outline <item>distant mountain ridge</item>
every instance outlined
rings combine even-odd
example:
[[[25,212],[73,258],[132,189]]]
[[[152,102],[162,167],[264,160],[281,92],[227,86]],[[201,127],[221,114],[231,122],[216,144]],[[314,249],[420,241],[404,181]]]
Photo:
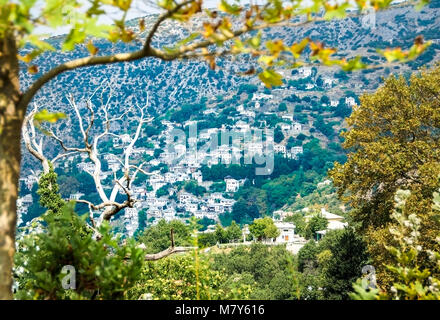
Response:
[[[103,66],[95,66],[67,72],[60,75],[46,86],[39,95],[49,102],[60,102],[59,96],[69,92],[85,93],[92,90],[105,79],[112,77],[116,80],[115,88],[118,93],[117,100],[129,103],[134,99],[142,101],[146,91],[150,92],[154,106],[159,110],[164,110],[178,106],[185,101],[194,101],[204,96],[208,97],[228,93],[240,83],[259,81],[256,77],[240,77],[236,73],[245,69],[249,65],[248,61],[240,59],[234,62],[226,60],[217,62],[220,68],[214,71],[209,69],[207,63],[195,61],[181,61],[165,62],[155,59],[146,59],[139,61]],[[363,54],[367,56],[376,56],[372,49],[379,47],[396,46],[408,47],[416,36],[420,34],[428,40],[434,40],[434,45],[424,56],[434,57],[438,55],[440,40],[440,1],[435,1],[417,13],[412,7],[392,8],[374,15],[374,28],[365,28],[360,18],[353,18],[316,23],[302,28],[276,28],[265,33],[266,38],[282,38],[288,43],[292,43],[306,36],[324,42],[327,46],[339,48],[342,55]],[[68,59],[80,57],[87,55],[87,49],[83,45],[72,52],[57,53],[47,52],[36,61],[42,72]],[[135,45],[119,43],[115,46],[105,41],[97,41],[96,45],[99,49],[99,54],[109,54],[113,52],[126,52]],[[155,40],[155,45],[162,45],[184,36],[179,30],[174,29],[171,23],[161,30],[161,38]],[[23,73],[21,80],[26,87],[31,79],[36,77]],[[147,26],[154,22],[155,14],[146,18]],[[60,37],[53,37],[52,42],[57,44]],[[130,22],[133,26],[137,25],[137,19]]]

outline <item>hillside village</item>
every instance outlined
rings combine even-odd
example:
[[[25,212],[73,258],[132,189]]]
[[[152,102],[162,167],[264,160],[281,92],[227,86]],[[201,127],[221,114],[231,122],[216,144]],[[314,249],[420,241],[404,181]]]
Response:
[[[241,164],[245,155],[251,158],[265,155],[269,152],[286,159],[299,160],[304,152],[303,144],[312,139],[318,139],[324,147],[331,141],[338,141],[335,135],[321,132],[322,128],[316,128],[316,123],[306,118],[297,119],[299,113],[295,112],[294,103],[284,98],[292,96],[291,86],[287,85],[270,91],[262,87],[246,85],[241,87],[243,102],[236,107],[236,112],[226,117],[229,122],[218,127],[207,128],[197,132],[197,136],[178,143],[174,141],[173,131],[177,128],[184,129],[206,120],[206,118],[221,115],[227,107],[219,108],[218,103],[207,104],[196,120],[190,119],[182,122],[168,119],[173,117],[165,117],[155,124],[161,127],[157,134],[149,135],[147,130],[142,132],[139,138],[142,143],[136,143],[132,151],[134,164],[144,162],[149,174],[143,182],[137,183],[130,191],[136,202],[134,207],[126,209],[112,221],[124,235],[131,237],[139,230],[156,224],[162,219],[168,221],[177,220],[186,221],[191,217],[208,221],[206,232],[211,232],[216,224],[221,223],[219,216],[232,211],[235,203],[234,195],[246,182],[247,178],[237,179],[229,175],[224,177],[222,182],[205,179],[202,172],[202,166],[211,167],[220,164],[227,166],[231,164]],[[129,121],[121,124],[112,123],[112,129],[116,131],[123,129],[126,133],[110,138],[105,151],[100,155],[105,165],[100,175],[101,180],[109,183],[103,188],[112,189],[112,177],[122,170],[121,156],[132,141],[129,129],[132,125]],[[280,210],[272,212],[281,235],[269,242],[273,244],[288,243],[288,249],[295,253],[306,243],[305,239],[295,233],[295,227],[293,223],[282,221],[291,213]],[[95,167],[85,154],[67,156],[64,161],[55,163],[55,169],[68,171],[72,169],[92,175]],[[316,82],[312,68],[303,66],[292,77],[286,76],[288,80],[303,81],[308,89],[318,86],[329,88],[337,84],[337,79],[325,78]],[[332,114],[341,105],[347,109],[355,106],[357,97],[353,96],[343,96],[320,100],[318,113],[325,112]],[[31,212],[30,207],[34,202],[31,193],[23,193],[18,201],[19,224],[28,224],[32,221],[26,216]],[[37,183],[41,171],[37,169],[19,180],[23,190],[32,190]],[[205,148],[225,132],[239,137],[233,144],[226,143],[214,148]],[[324,208],[321,215],[330,221],[337,220],[336,224],[329,224],[329,229],[344,228],[343,217],[327,212]],[[65,200],[82,200],[87,193],[81,187],[67,195]],[[273,133],[259,139],[254,135],[251,140],[241,139],[250,133],[271,128]],[[203,191],[188,190],[187,184],[193,184]],[[248,230],[244,224],[243,231],[245,241]],[[212,185],[221,185],[220,190],[213,190]],[[122,197],[125,191],[120,187],[119,192]],[[322,229],[321,236],[326,233]]]

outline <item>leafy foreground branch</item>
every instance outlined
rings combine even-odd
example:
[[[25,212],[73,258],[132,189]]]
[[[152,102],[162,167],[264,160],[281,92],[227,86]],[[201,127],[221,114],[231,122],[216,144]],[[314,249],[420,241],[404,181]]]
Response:
[[[397,279],[388,291],[373,288],[367,289],[367,285],[360,279],[353,286],[355,292],[350,294],[351,298],[359,300],[384,300],[388,299],[407,300],[440,300],[440,279],[432,274],[440,272],[440,253],[432,250],[428,250],[422,246],[419,240],[420,234],[420,219],[414,214],[406,214],[404,210],[406,202],[410,195],[410,191],[399,190],[396,194],[395,198],[396,204],[392,217],[396,223],[394,227],[390,227],[389,232],[394,236],[394,240],[399,244],[396,246],[387,246],[387,249],[394,258],[394,265],[385,265],[396,277]],[[418,263],[418,256],[426,252],[433,262],[435,267],[431,270],[427,267]],[[436,192],[434,196],[433,210],[440,210],[440,195]],[[440,244],[440,236],[435,240]]]
[[[17,253],[15,257],[17,290],[16,297],[20,299],[110,299],[123,298],[128,289],[139,279],[144,262],[158,260],[179,252],[186,252],[194,249],[194,247],[174,247],[174,237],[171,231],[171,247],[158,253],[145,255],[144,250],[137,245],[134,239],[123,240],[119,237],[115,237],[108,222],[101,223],[97,231],[89,225],[87,221],[87,215],[80,217],[74,212],[74,203],[67,203],[60,198],[57,177],[49,161],[49,172],[41,176],[39,183],[40,204],[48,210],[44,215],[34,220],[31,225],[25,229],[23,238],[18,242]],[[67,290],[63,289],[63,278],[67,275],[62,272],[64,266],[73,266],[75,270],[75,290]],[[96,240],[96,231],[101,236]]]
[[[120,246],[120,239],[116,238],[111,234],[109,225],[105,223],[100,227],[101,241],[94,240],[92,232],[87,229],[85,219],[77,216],[73,210],[73,204],[67,204],[60,211],[57,216],[48,211],[39,222],[34,222],[29,234],[20,241],[14,263],[19,267],[14,271],[17,279],[17,289],[16,298],[23,299],[113,299],[122,298],[127,288],[131,286],[139,277],[144,258],[143,250],[135,246],[135,242],[131,240],[124,245]],[[74,266],[76,273],[76,290],[65,290],[62,286],[62,279],[67,275],[61,273],[63,267],[68,265]],[[124,259],[130,257],[129,261]]]

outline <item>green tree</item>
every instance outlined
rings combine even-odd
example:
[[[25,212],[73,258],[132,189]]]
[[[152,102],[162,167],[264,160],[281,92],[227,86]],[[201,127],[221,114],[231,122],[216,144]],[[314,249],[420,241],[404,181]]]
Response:
[[[283,103],[280,103],[278,107],[278,111],[283,112],[287,111],[287,107],[286,103],[282,102]]]
[[[350,227],[342,230],[336,230],[328,232],[319,244],[321,252],[318,256],[318,261],[320,265],[322,280],[321,284],[323,288],[322,293],[324,299],[339,300],[345,300],[349,298],[348,294],[354,281],[362,275],[362,268],[369,263],[369,257],[366,250],[366,245],[360,236],[355,233]],[[325,257],[325,252],[329,253]]]
[[[286,222],[292,222],[295,226],[295,233],[302,236],[305,236],[306,225],[307,225],[303,216],[301,213],[297,212],[298,213],[293,213],[292,215],[288,216],[283,220]]]
[[[254,237],[259,241],[278,237],[280,233],[273,221],[270,217],[266,217],[264,218],[257,219],[249,226],[249,230],[253,237]]]
[[[146,247],[146,252],[151,253],[156,253],[164,250],[170,247],[171,243],[170,234],[173,228],[175,246],[187,246],[191,245],[191,231],[189,227],[184,223],[178,220],[173,220],[168,222],[161,218],[157,224],[146,229],[138,236],[138,242],[143,243]]]
[[[398,190],[396,193],[396,202],[392,217],[395,224],[387,230],[393,235],[395,243],[387,247],[387,249],[393,257],[393,261],[385,266],[396,276],[391,288],[371,288],[368,282],[360,279],[353,284],[354,292],[350,293],[350,297],[357,300],[393,299],[404,300],[440,300],[440,252],[428,250],[423,246],[419,240],[421,235],[420,231],[421,221],[414,213],[405,213],[405,204],[410,195],[410,191],[406,190]],[[436,191],[433,196],[433,209],[438,212],[440,209],[440,195]],[[430,259],[433,263],[430,266],[426,263],[420,265],[418,257],[424,254],[428,253]],[[440,242],[438,238],[435,241]]]
[[[236,202],[235,202],[233,206],[232,213],[228,216],[230,216],[231,221],[233,220],[242,225],[242,224],[251,223],[254,219],[259,217],[260,213],[257,204],[250,202],[249,202],[242,198],[241,198]]]
[[[274,134],[274,141],[277,143],[279,143],[283,141],[285,137],[280,127],[277,126],[275,129]]]
[[[39,182],[39,188],[37,192],[40,196],[40,205],[48,209],[49,214],[58,215],[61,209],[65,204],[61,197],[59,193],[59,186],[57,182],[57,174],[55,173],[51,164],[49,164],[49,173],[41,175]]]
[[[305,229],[305,235],[306,239],[316,238],[316,232],[318,231],[325,230],[327,227],[328,223],[327,219],[326,219],[319,214],[313,216],[307,224],[306,228]]]
[[[394,277],[384,266],[392,262],[392,257],[385,247],[394,241],[388,231],[395,202],[395,193],[399,188],[410,190],[411,194],[406,204],[406,210],[415,214],[421,219],[421,242],[430,250],[438,250],[438,245],[435,239],[440,231],[440,224],[431,209],[432,195],[439,185],[438,176],[440,172],[440,137],[438,130],[440,123],[440,111],[437,107],[437,102],[440,91],[440,65],[430,70],[423,70],[418,74],[413,74],[408,81],[402,76],[398,78],[392,76],[386,80],[385,84],[374,93],[360,96],[361,106],[353,111],[351,117],[347,119],[350,129],[342,134],[345,139],[343,146],[350,151],[347,161],[343,164],[336,164],[330,174],[342,199],[348,202],[353,209],[349,215],[364,235],[378,275],[382,285],[391,286]],[[427,258],[420,254],[419,259]]]
[[[319,252],[319,250],[315,241],[314,240],[310,240],[299,250],[297,258],[298,270],[303,273],[306,268],[313,269],[311,268],[316,268],[317,264],[317,255]]]
[[[198,185],[196,180],[189,180],[184,186],[185,191],[191,193],[196,196],[202,196],[205,192],[206,194],[206,189],[203,187]]]
[[[232,221],[230,227],[229,225],[226,229],[226,234],[229,241],[236,241],[241,239],[242,237],[242,232],[238,224],[234,221]]]
[[[215,232],[211,232],[207,233],[202,233],[198,235],[198,243],[201,248],[209,247],[213,246],[217,244],[217,238]]]
[[[211,192],[225,192],[226,188],[226,183],[223,181],[219,182],[216,182],[212,184],[209,188]]]
[[[80,184],[76,177],[73,176],[59,175],[57,180],[59,185],[60,193],[62,197],[67,198],[72,194],[78,191],[80,187]]]
[[[19,241],[16,258],[16,265],[20,266],[16,271],[18,288],[15,298],[22,299],[124,299],[127,290],[131,288],[139,277],[144,258],[142,250],[136,247],[133,240],[122,246],[120,239],[115,239],[106,223],[99,229],[101,236],[100,242],[94,239],[91,232],[84,234],[77,231],[86,229],[86,223],[84,218],[79,218],[73,211],[73,204],[62,207],[56,217],[47,212],[35,228],[40,232],[31,232]],[[72,290],[65,290],[62,286],[62,279],[67,275],[62,273],[62,268],[67,265],[75,266],[76,274],[76,288]]]
[[[241,246],[234,248],[229,252],[223,252],[212,255],[213,261],[212,267],[216,270],[222,270],[229,275],[229,281],[251,285],[252,289],[250,296],[251,299],[276,299],[281,300],[293,298],[294,292],[293,280],[292,255],[284,246],[269,246],[258,243],[254,243],[249,247],[245,246]]]
[[[147,294],[151,294],[151,299],[174,300],[193,300],[200,299],[205,300],[212,299],[216,300],[239,299],[244,299],[248,298],[252,290],[250,285],[239,283],[232,283],[228,281],[228,275],[222,270],[214,270],[206,256],[202,256],[196,261],[194,254],[186,254],[182,256],[169,257],[158,261],[151,261],[146,264],[135,286],[130,290],[128,295],[130,299],[137,299],[142,298]]]
[[[228,240],[228,235],[226,230],[219,224],[217,224],[214,234],[215,234],[217,241],[217,242],[222,243],[227,243],[229,239]]]
[[[167,184],[163,186],[156,191],[156,197],[168,196],[169,194],[169,190],[170,186],[171,185]]]
[[[215,225],[216,223],[214,219],[207,218],[206,216],[199,220],[198,219],[198,224],[201,226],[200,231],[204,231],[211,225]]]

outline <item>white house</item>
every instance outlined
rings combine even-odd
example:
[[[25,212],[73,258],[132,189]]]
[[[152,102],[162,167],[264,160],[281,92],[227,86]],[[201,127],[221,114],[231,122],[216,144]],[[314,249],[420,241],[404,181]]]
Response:
[[[239,181],[235,179],[230,176],[226,176],[224,180],[226,184],[226,192],[236,192],[239,188]]]
[[[284,145],[279,144],[275,144],[274,147],[274,151],[277,153],[286,153],[286,146]]]
[[[26,181],[26,185],[29,190],[31,190],[34,184],[38,182],[38,179],[36,175],[31,175],[27,177]]]
[[[302,67],[298,69],[298,72],[301,77],[306,78],[311,76],[312,74],[312,69],[309,67]]]
[[[132,236],[139,226],[138,219],[138,210],[135,208],[125,208],[124,217],[123,216],[125,227],[129,236]]]
[[[247,146],[249,153],[253,155],[256,154],[262,154],[263,150],[263,144],[260,142],[252,142],[248,144],[247,145]]]
[[[287,217],[292,215],[294,213],[290,211],[278,210],[277,210],[273,212],[273,215],[276,217],[280,217],[275,219],[279,220],[283,220]]]
[[[344,229],[348,224],[345,222],[341,222],[345,219],[343,217],[329,212],[324,209],[326,208],[321,208],[321,213],[322,217],[326,218],[328,222],[327,228],[324,230],[317,231],[317,240],[321,239],[326,233],[327,231],[331,230],[335,230]]]
[[[78,200],[83,196],[85,195],[82,193],[77,192],[79,193],[70,194],[69,199],[70,200]]]
[[[194,213],[198,210],[198,206],[197,203],[186,203],[185,206],[185,210],[189,212]]]
[[[325,87],[331,87],[333,84],[334,82],[335,84],[336,80],[332,78],[324,78],[324,81],[323,82]]]
[[[130,135],[126,134],[123,134],[118,137],[113,138],[113,143],[115,147],[121,146],[121,144],[124,145],[126,145],[130,143],[131,142],[131,138]]]
[[[331,184],[331,180],[327,179],[323,181],[318,183],[317,186],[317,188],[321,188],[323,187]]]
[[[292,124],[292,128],[293,134],[297,134],[301,133],[302,129],[302,127],[301,123],[297,122],[295,122]]]
[[[355,105],[356,103],[355,99],[352,97],[346,97],[345,100],[345,104],[351,107]]]
[[[175,215],[176,213],[175,209],[171,208],[167,208],[169,209],[163,210],[162,215],[163,213],[163,218],[167,221],[169,222],[170,221],[174,219],[175,219]]]
[[[245,122],[241,120],[236,122],[235,127],[241,130],[244,130],[245,131],[250,129],[250,124]]]
[[[274,96],[270,94],[260,93],[254,93],[253,98],[252,96],[252,101],[256,101],[264,99],[272,99],[273,97]]]
[[[321,211],[321,215],[325,218],[327,219],[328,223],[327,230],[332,230],[343,229],[346,225],[347,227],[347,223],[341,221],[345,220],[344,219],[344,217],[331,213],[325,210],[325,208],[322,208]]]
[[[32,204],[33,200],[31,193],[17,199],[17,206],[21,206],[24,205],[24,206]]]
[[[116,172],[121,168],[121,164],[118,162],[112,162],[110,163],[109,161],[108,166],[108,167],[112,172]]]
[[[289,131],[293,128],[292,127],[291,125],[286,123],[282,123],[280,126],[281,130],[285,131]]]
[[[292,242],[295,238],[295,226],[293,223],[287,222],[274,222],[275,225],[280,232],[279,236],[276,238],[275,242],[278,243],[285,243]]]
[[[187,204],[185,203],[190,202],[193,197],[193,195],[189,193],[183,192],[181,194],[180,192],[179,198],[179,202],[183,204]]]
[[[337,100],[330,100],[330,106],[333,107],[337,107],[339,105],[339,101]]]

